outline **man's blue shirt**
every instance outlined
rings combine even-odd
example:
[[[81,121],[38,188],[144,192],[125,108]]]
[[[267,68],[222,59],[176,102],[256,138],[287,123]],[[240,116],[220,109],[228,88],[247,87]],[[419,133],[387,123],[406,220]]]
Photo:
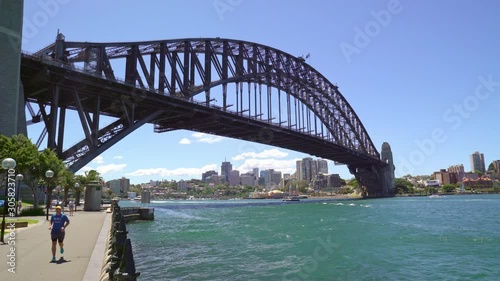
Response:
[[[63,227],[65,223],[65,222],[69,222],[69,221],[68,217],[64,214],[59,215],[55,214],[53,214],[51,218],[51,222],[53,222],[52,227],[51,234],[58,233],[60,232],[62,226]]]

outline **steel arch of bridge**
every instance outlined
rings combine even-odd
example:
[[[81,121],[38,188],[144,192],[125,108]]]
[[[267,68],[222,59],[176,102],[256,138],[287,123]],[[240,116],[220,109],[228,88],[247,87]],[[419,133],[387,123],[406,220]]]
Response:
[[[69,42],[59,33],[56,42],[32,55],[48,65],[66,70],[54,70],[66,78],[71,71],[88,74],[118,84],[122,84],[146,91],[148,96],[155,95],[171,97],[246,118],[250,121],[259,121],[317,139],[347,152],[354,158],[359,157],[367,166],[381,166],[380,156],[358,116],[334,84],[302,59],[268,46],[245,41],[215,38],[184,39],[140,42],[112,43]],[[64,152],[59,146],[59,153],[75,163],[85,157],[86,152],[93,150],[100,153],[119,140],[119,137],[105,146],[101,145],[122,131],[128,130],[126,134],[145,123],[154,123],[157,132],[186,128],[196,130],[196,126],[187,122],[177,127],[166,118],[161,118],[164,111],[156,110],[136,121],[134,112],[127,112],[125,120],[118,120],[106,128],[87,128],[86,139]],[[90,127],[98,123],[99,108],[95,112],[93,121],[80,104],[78,94],[74,93],[76,101],[72,107],[78,110],[84,127]],[[56,121],[52,121],[48,147],[57,147],[56,139],[62,142],[62,137],[55,138]],[[214,106],[211,91],[216,87],[222,87],[222,104]],[[264,111],[258,105],[262,97],[257,98],[257,88],[261,95],[262,85],[266,88],[263,94],[268,103]],[[272,112],[271,97],[278,95],[279,113]],[[248,108],[245,108],[243,90],[246,83],[248,91]],[[231,83],[236,93],[232,98],[236,98],[235,105],[229,102]],[[352,165],[347,158],[323,157]],[[282,117],[281,97],[286,100],[285,106],[286,116]],[[80,161],[76,167],[80,168],[91,160],[88,153],[85,161]],[[48,119],[55,111],[51,106],[51,114],[41,112],[41,118]],[[250,92],[253,84],[255,98],[252,106]],[[202,93],[206,94],[201,102],[194,102]],[[40,118],[34,111],[30,109],[34,118]],[[124,106],[123,111],[135,110]],[[50,105],[59,105],[54,99]],[[356,168],[359,162],[349,167]],[[46,105],[39,102],[41,109]],[[91,140],[91,135],[98,139]],[[54,93],[59,92],[56,86]],[[81,150],[86,145],[86,151]]]
[[[314,112],[328,128],[336,143],[379,159],[379,155],[360,119],[335,85],[306,63],[304,59],[295,57],[282,51],[256,43],[235,40],[215,38],[204,39],[184,39],[147,42],[111,43],[67,42],[59,40],[54,45],[49,47],[59,59],[71,62],[84,62],[87,68],[112,80],[116,79],[110,60],[126,57],[125,82],[164,94],[180,96],[184,98],[191,98],[202,92],[206,92],[206,103],[210,102],[210,89],[218,85],[223,85],[224,97],[227,97],[227,84],[241,82],[264,84],[285,91],[301,101]],[[203,85],[195,85],[195,71],[199,76]],[[144,56],[150,55],[149,65],[147,65]],[[198,54],[204,54],[203,62],[198,58]],[[170,80],[165,74],[170,67]],[[223,111],[228,107],[224,98]],[[217,74],[214,81],[213,68]],[[156,70],[160,75],[155,75]]]

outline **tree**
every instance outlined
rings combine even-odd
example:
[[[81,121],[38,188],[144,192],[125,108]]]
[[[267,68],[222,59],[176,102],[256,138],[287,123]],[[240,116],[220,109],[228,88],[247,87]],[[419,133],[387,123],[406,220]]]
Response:
[[[443,193],[446,193],[455,191],[455,185],[451,184],[446,184],[441,187]]]
[[[73,189],[74,191],[75,187],[76,179],[74,173],[70,171],[66,166],[61,172],[61,174],[59,178],[59,183],[63,188],[64,196],[63,194],[63,199],[66,204],[68,201],[68,196],[69,190]]]
[[[76,191],[75,198],[76,196],[76,203],[78,207],[79,205],[81,194],[81,193],[86,185],[87,186],[90,182],[95,181],[99,181],[99,183],[102,179],[99,173],[95,170],[85,171],[84,175],[80,175],[76,176],[76,182],[78,182],[80,186]]]
[[[413,184],[407,180],[403,178],[396,178],[395,180],[395,184],[396,192],[400,194],[405,194],[410,193],[410,190],[413,190]]]
[[[34,203],[34,207],[38,208],[39,195],[38,184],[40,177],[40,173],[39,169],[40,165],[40,155],[36,146],[27,138],[24,135],[20,134],[9,138],[0,134],[0,158],[2,159],[10,157],[16,160],[16,172],[22,174],[24,178],[23,182],[31,188],[33,195]]]
[[[490,165],[489,165],[487,170],[490,171],[494,171],[495,170],[494,163],[495,162],[491,162]]]
[[[52,149],[46,148],[40,154],[40,167],[39,172],[43,173],[43,177],[42,177],[47,185],[47,206],[49,206],[52,199],[52,192],[59,182],[63,172],[65,168],[64,163],[59,159],[57,155]],[[52,169],[53,173],[53,177],[49,178],[45,177],[45,172]]]

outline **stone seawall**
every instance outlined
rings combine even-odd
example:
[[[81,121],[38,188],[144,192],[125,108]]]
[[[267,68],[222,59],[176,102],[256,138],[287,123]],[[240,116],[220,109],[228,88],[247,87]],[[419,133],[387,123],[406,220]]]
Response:
[[[103,281],[128,280],[135,281],[140,274],[139,272],[136,272],[135,263],[133,256],[131,241],[127,237],[126,222],[134,220],[154,220],[154,208],[120,208],[117,201],[113,201],[111,205],[111,211],[112,213],[110,230],[106,242],[104,259],[101,271],[100,280]]]
[[[121,213],[124,216],[125,222],[129,222],[135,220],[154,220],[154,208],[133,207],[122,207],[121,209],[120,207]]]

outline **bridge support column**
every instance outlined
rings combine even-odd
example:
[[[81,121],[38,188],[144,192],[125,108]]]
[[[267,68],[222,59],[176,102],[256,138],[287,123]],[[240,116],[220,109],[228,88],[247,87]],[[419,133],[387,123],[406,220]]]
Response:
[[[373,198],[380,197],[387,197],[394,196],[395,192],[395,176],[394,172],[395,168],[393,162],[392,152],[388,143],[386,141],[382,146],[381,159],[387,164],[379,167],[374,166],[368,167],[355,167],[349,166],[350,172],[354,175],[358,182],[360,188],[361,188],[363,197]]]
[[[22,35],[23,0],[1,0],[0,5],[0,94],[2,102],[0,106],[0,134],[4,135],[9,137],[20,133],[26,135],[27,133],[24,109],[24,97],[20,80],[21,45]]]

